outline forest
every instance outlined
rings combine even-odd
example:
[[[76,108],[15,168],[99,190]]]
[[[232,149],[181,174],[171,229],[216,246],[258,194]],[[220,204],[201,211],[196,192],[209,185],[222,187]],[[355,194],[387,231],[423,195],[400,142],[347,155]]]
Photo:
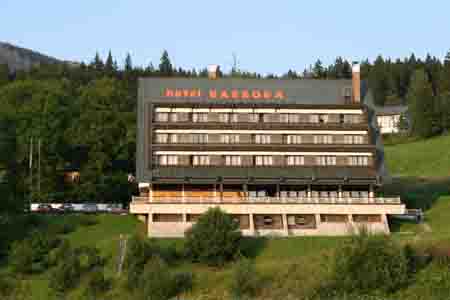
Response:
[[[132,56],[128,55],[121,67],[111,53],[103,60],[97,53],[91,62],[76,64],[55,64],[41,65],[27,72],[23,71],[11,73],[6,65],[0,65],[0,166],[0,180],[9,184],[0,184],[1,189],[6,188],[11,196],[11,201],[5,201],[0,210],[7,208],[23,209],[23,201],[44,202],[120,202],[127,203],[137,186],[129,180],[135,169],[137,82],[139,77],[149,77],[154,76],[207,77],[207,69],[183,69],[172,64],[167,51],[163,51],[159,64],[156,68],[151,62],[146,68],[132,65]],[[408,104],[412,125],[407,134],[422,138],[445,134],[450,127],[450,50],[443,60],[427,55],[423,60],[413,55],[403,59],[392,59],[379,56],[372,63],[368,60],[361,62],[362,78],[368,81],[377,105]],[[319,60],[303,71],[288,70],[285,74],[279,76],[272,74],[264,75],[242,70],[235,66],[230,72],[220,75],[224,77],[259,78],[276,78],[294,80],[335,79],[351,79],[351,62],[338,56],[333,63],[326,66]],[[69,170],[78,170],[81,174],[79,182],[72,184],[65,183],[62,175]]]

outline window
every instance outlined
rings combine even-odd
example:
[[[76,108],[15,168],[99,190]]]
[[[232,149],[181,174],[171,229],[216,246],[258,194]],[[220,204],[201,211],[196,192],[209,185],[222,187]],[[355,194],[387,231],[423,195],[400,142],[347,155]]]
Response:
[[[159,112],[155,114],[155,118],[156,122],[168,122],[169,118],[169,114],[167,113],[165,113]]]
[[[206,113],[193,113],[192,117],[192,121],[195,122],[208,122],[208,114]]]
[[[298,114],[289,114],[289,123],[299,123],[300,121],[300,115]]]
[[[157,143],[161,144],[168,143],[168,136],[170,135],[166,134],[156,134],[155,141]]]
[[[360,121],[360,116],[358,115],[344,115],[344,123],[349,124],[355,124],[360,123],[361,119]]]
[[[249,114],[249,122],[255,123],[259,122],[259,115],[255,113],[251,113],[253,114]]]
[[[335,215],[327,214],[324,214],[320,215],[321,222],[334,223],[344,223],[348,221],[348,216],[346,215]]]
[[[273,163],[273,157],[271,156],[256,156],[255,159],[255,165],[258,166],[271,166]]]
[[[348,160],[349,165],[354,166],[368,166],[368,157],[366,156],[351,156],[353,157],[349,157]]]
[[[203,144],[208,143],[208,134],[193,134],[192,137],[192,143],[199,144]]]
[[[160,155],[158,158],[158,164],[163,166],[168,165],[177,165],[178,163],[178,156],[174,155]]]
[[[270,144],[271,142],[271,136],[269,135],[255,135],[255,143],[258,144]]]
[[[318,116],[319,122],[320,123],[328,123],[328,115],[326,114],[321,114]]]
[[[223,123],[228,123],[229,121],[229,114],[225,113],[221,113],[220,115],[219,113],[219,121]]]
[[[295,166],[304,165],[304,157],[302,156],[287,156],[287,158],[286,162],[288,166]]]
[[[323,166],[336,165],[336,157],[334,156],[318,156],[317,158],[316,156],[316,161],[317,165]]]
[[[193,156],[193,160],[192,162],[194,166],[201,166],[210,165],[210,157],[206,155],[195,155]]]
[[[344,138],[344,144],[363,144],[364,142],[364,136],[360,135],[345,135]]]
[[[178,120],[178,113],[171,113],[170,116],[170,121],[173,122],[177,122]]]
[[[234,134],[230,135],[221,135],[220,139],[221,143],[228,144],[234,144],[239,143],[240,139],[240,136],[237,134]]]
[[[263,221],[264,225],[272,225],[273,223],[273,218],[270,216],[264,216]]]
[[[288,123],[289,121],[289,115],[287,114],[280,114],[280,123]]]
[[[357,223],[376,223],[381,222],[381,216],[379,215],[353,215],[353,221]]]
[[[228,166],[240,166],[241,164],[241,156],[225,156],[225,165]]]
[[[314,137],[313,135],[314,143],[315,144],[332,144],[333,142],[333,137],[330,135],[315,135]]]
[[[177,134],[170,134],[170,143],[176,143],[178,142],[178,138]]]
[[[319,116],[317,115],[310,115],[309,118],[309,122],[312,123],[319,123]]]
[[[237,113],[232,113],[234,114],[231,114],[230,118],[230,122],[234,123],[238,123],[239,122],[239,118]]]
[[[288,135],[287,138],[287,144],[301,144],[302,142],[302,136],[300,135]]]

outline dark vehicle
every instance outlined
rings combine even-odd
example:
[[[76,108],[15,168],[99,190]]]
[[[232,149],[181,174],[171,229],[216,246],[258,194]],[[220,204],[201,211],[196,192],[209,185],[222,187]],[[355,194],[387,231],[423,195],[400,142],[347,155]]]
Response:
[[[59,210],[54,208],[49,204],[39,204],[36,210],[37,213],[43,213],[48,214],[55,213],[59,213]]]
[[[63,213],[73,213],[75,209],[73,205],[68,203],[64,203],[66,204],[62,204],[59,208],[59,210]]]
[[[93,214],[98,213],[99,210],[97,205],[93,203],[87,203],[89,204],[84,204],[82,208],[82,211],[85,213]]]

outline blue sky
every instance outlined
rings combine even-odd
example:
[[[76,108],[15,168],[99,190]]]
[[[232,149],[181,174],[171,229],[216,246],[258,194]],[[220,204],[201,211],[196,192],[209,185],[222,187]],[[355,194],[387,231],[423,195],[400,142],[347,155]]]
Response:
[[[368,58],[372,61],[379,53],[394,58],[408,56],[413,52],[423,57],[427,52],[442,58],[450,48],[450,1],[440,0],[386,0],[368,1],[340,0],[291,1],[241,0],[207,1],[161,0],[75,0],[71,1],[51,0],[0,0],[0,40],[26,47],[63,59],[78,61],[91,61],[97,50],[104,57],[110,48],[118,62],[122,63],[128,51],[132,54],[134,64],[146,66],[150,61],[157,66],[162,50],[166,48],[176,66],[200,68],[213,63],[220,64],[225,71],[232,67],[232,53],[237,53],[239,68],[264,73],[268,72],[281,73],[290,68],[301,71],[318,58],[329,64],[338,54],[353,61]]]

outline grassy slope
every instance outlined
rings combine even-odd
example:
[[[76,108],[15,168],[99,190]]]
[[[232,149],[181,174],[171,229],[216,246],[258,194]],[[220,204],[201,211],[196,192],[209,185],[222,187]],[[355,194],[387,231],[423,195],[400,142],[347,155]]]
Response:
[[[388,170],[392,175],[396,175],[414,177],[446,177],[450,176],[450,136],[443,136],[425,140],[397,145],[387,146],[385,148],[385,152]]]

